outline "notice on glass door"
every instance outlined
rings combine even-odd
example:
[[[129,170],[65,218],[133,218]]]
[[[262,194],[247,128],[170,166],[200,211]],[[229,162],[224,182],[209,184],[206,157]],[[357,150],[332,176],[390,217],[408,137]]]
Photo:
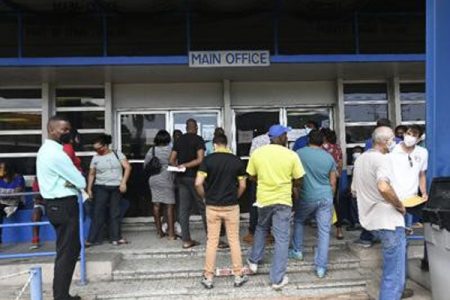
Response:
[[[253,136],[253,131],[251,130],[238,130],[238,144],[248,144],[252,142]]]

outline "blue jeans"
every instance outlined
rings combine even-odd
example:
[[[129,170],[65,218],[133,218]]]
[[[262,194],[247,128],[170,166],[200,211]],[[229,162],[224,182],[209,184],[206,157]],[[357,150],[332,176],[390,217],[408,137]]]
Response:
[[[253,263],[260,263],[264,256],[264,254],[266,235],[272,227],[272,233],[275,239],[275,247],[269,276],[272,283],[277,284],[281,282],[287,270],[289,241],[290,237],[290,224],[291,212],[292,210],[290,206],[282,205],[277,205],[279,204],[258,208],[258,221],[254,237],[254,242],[249,254],[249,260]]]
[[[383,270],[380,289],[379,300],[400,300],[405,284],[405,268],[406,246],[405,228],[397,226],[395,230],[378,230],[372,231],[373,235],[381,241],[383,254]]]
[[[295,208],[294,225],[294,232],[292,242],[292,246],[295,251],[303,251],[304,225],[305,221],[309,218],[315,216],[317,224],[318,246],[315,255],[315,263],[316,267],[327,268],[328,260],[329,243],[333,208],[333,198],[325,199],[314,202],[298,201]]]

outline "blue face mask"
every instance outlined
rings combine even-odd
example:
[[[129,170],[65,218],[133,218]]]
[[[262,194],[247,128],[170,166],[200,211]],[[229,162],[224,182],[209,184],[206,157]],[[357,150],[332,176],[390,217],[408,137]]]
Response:
[[[391,139],[390,144],[388,144],[388,151],[391,152],[393,151],[396,145],[395,141],[393,139],[392,141]]]
[[[306,127],[305,128],[306,135],[308,135],[312,130],[312,128]]]

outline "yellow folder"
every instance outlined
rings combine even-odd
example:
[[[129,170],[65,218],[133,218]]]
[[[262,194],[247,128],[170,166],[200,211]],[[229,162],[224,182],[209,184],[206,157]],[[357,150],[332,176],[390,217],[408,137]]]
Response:
[[[419,205],[427,201],[425,199],[421,197],[416,195],[402,200],[403,205],[406,207],[414,207]]]

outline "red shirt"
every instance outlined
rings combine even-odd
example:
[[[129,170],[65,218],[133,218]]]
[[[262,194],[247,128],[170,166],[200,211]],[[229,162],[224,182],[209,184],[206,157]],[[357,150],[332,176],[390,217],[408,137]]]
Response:
[[[322,148],[330,154],[334,159],[337,165],[343,158],[343,156],[341,148],[338,144],[334,144],[324,143],[322,146]]]
[[[70,144],[64,144],[63,146],[63,150],[69,157],[72,161],[76,168],[81,172],[82,172],[81,163],[81,161],[76,155],[72,145]]]

